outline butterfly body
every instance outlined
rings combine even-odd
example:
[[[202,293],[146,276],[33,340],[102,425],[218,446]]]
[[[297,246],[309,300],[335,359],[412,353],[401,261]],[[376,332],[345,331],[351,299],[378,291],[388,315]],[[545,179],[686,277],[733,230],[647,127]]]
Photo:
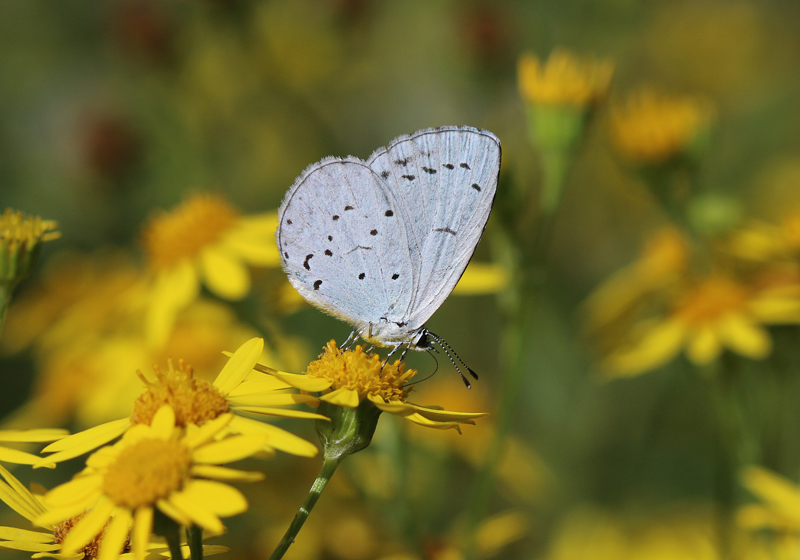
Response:
[[[289,190],[280,209],[276,239],[289,281],[309,302],[336,317],[351,323],[361,338],[376,345],[424,350],[430,349],[429,331],[423,326],[456,285],[472,255],[486,225],[495,195],[501,155],[499,141],[492,133],[469,127],[447,127],[423,130],[400,137],[376,151],[365,161],[354,157],[325,159],[308,167]]]

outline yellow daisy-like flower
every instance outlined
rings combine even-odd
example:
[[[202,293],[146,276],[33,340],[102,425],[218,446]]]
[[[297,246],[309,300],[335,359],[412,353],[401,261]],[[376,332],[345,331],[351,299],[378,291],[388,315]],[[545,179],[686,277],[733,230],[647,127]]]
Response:
[[[518,65],[519,88],[523,99],[531,103],[543,105],[565,105],[579,107],[585,107],[597,101],[606,94],[613,71],[613,65],[610,61],[590,59],[581,60],[573,54],[563,49],[556,49],[550,55],[546,63],[542,64],[536,56],[526,52],[520,57]]]
[[[30,430],[0,430],[0,442],[29,443],[50,442],[59,440],[69,435],[68,430],[56,429],[32,429]],[[0,462],[6,462],[31,465],[41,463],[41,457],[16,449],[0,446]],[[53,463],[44,466],[55,466]]]
[[[635,165],[657,165],[666,163],[679,156],[686,154],[708,129],[714,113],[711,104],[707,101],[691,97],[672,97],[658,93],[649,89],[643,89],[632,94],[624,104],[618,104],[612,108],[610,122],[611,139],[615,149],[622,158]]]
[[[42,525],[47,531],[32,530],[15,527],[0,527],[0,548],[30,552],[34,553],[31,558],[51,557],[61,560],[93,560],[97,558],[109,525],[100,528],[96,534],[80,549],[68,555],[61,549],[61,545],[77,522],[87,514],[83,512],[60,523]],[[49,508],[43,504],[39,496],[33,494],[7,470],[0,466],[0,474],[6,482],[0,481],[0,499],[29,522],[33,522],[49,512]],[[104,559],[131,558],[129,538],[116,554],[105,548]],[[164,543],[148,542],[148,553],[167,558],[172,557]],[[203,545],[204,556],[228,552],[228,547],[215,545]],[[185,557],[189,547],[185,545],[181,548]]]
[[[439,429],[459,429],[460,424],[474,424],[474,419],[486,416],[488,413],[453,412],[411,404],[405,400],[414,389],[410,382],[417,372],[406,368],[404,363],[398,360],[381,368],[382,360],[377,354],[367,354],[359,345],[353,350],[341,351],[333,340],[328,343],[319,359],[309,364],[305,375],[290,374],[267,369],[261,370],[294,387],[308,392],[323,392],[319,400],[337,406],[348,408],[357,408],[364,402],[372,403],[379,411],[392,413],[421,426]]]
[[[27,216],[22,212],[7,208],[0,217],[0,285],[12,287],[18,282],[28,276],[38,255],[42,243],[59,238],[61,233],[53,231],[57,226],[57,222],[49,220],[43,220],[37,216]]]
[[[708,364],[719,356],[724,348],[753,359],[765,358],[771,352],[771,339],[764,325],[787,323],[800,323],[800,285],[787,285],[761,289],[748,286],[727,275],[714,273],[698,281],[690,282],[673,297],[666,312],[662,315],[642,320],[632,327],[628,343],[609,355],[605,364],[611,374],[617,376],[635,375],[664,364],[684,348],[690,361],[699,365]]]
[[[797,484],[769,470],[760,467],[752,466],[744,470],[742,477],[742,481],[745,487],[763,502],[759,504],[749,504],[740,508],[737,514],[737,522],[741,527],[754,530],[761,529],[771,529],[796,533],[800,534],[800,489]]]
[[[98,555],[101,560],[119,554],[129,541],[136,560],[145,558],[153,525],[153,516],[156,509],[183,527],[198,526],[215,534],[225,530],[220,518],[243,513],[249,505],[240,491],[219,481],[253,481],[262,479],[262,473],[238,471],[220,465],[250,457],[263,447],[266,436],[259,434],[238,435],[218,441],[217,438],[234,417],[226,413],[199,427],[190,424],[185,431],[176,426],[175,414],[170,406],[164,405],[156,412],[150,425],[139,424],[129,430],[117,444],[100,449],[88,458],[86,468],[70,481],[55,488],[45,495],[44,502],[51,508],[34,519],[38,525],[54,525],[88,511],[70,530],[61,544],[61,554],[73,554],[81,550],[105,527]]]
[[[236,300],[243,298],[250,290],[250,276],[247,265],[277,266],[280,261],[273,238],[277,223],[276,213],[244,217],[221,197],[210,194],[196,194],[172,211],[152,218],[143,230],[143,242],[149,265],[155,277],[147,322],[149,337],[154,344],[161,344],[169,334],[176,312],[196,299],[201,281],[215,294],[225,299]]]
[[[268,416],[321,419],[321,415],[292,409],[285,406],[299,403],[314,404],[318,402],[315,397],[292,393],[288,384],[274,377],[252,370],[257,366],[257,361],[263,350],[264,339],[254,338],[241,346],[230,358],[213,383],[195,378],[191,368],[179,361],[177,369],[170,361],[168,372],[162,372],[156,367],[154,379],[149,379],[137,371],[147,390],[135,401],[132,416],[103,424],[75,434],[48,446],[42,452],[54,453],[39,461],[34,467],[41,467],[48,463],[60,462],[79,456],[107,443],[138,425],[150,425],[157,411],[165,404],[173,408],[177,426],[204,425],[230,413],[234,414],[220,433],[220,438],[229,434],[249,434],[263,436],[262,453],[271,455],[277,450],[305,457],[315,456],[318,450],[313,444],[278,427],[246,416],[264,417]]]

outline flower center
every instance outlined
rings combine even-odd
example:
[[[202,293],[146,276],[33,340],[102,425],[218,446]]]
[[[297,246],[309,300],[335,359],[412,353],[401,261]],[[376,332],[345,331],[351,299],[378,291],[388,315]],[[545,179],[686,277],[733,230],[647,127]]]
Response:
[[[715,322],[727,314],[740,311],[745,307],[748,297],[746,290],[741,286],[731,280],[720,277],[712,277],[699,284],[679,301],[676,307],[676,315],[686,323],[693,326],[703,325]]]
[[[26,216],[24,213],[7,208],[0,216],[0,240],[2,240],[7,244],[28,246],[41,240],[47,241],[52,239],[56,239],[61,235],[57,232],[51,232],[56,226],[56,221],[44,220],[37,216]]]
[[[74,517],[68,519],[56,525],[54,531],[54,542],[57,544],[62,544],[71,530],[88,512],[84,512]],[[77,553],[83,553],[84,560],[91,560],[98,557],[98,552],[109,523],[106,523],[102,530]],[[130,536],[128,536],[120,553],[127,553],[131,551]]]
[[[151,218],[145,227],[143,233],[143,242],[150,264],[158,270],[174,266],[184,258],[193,258],[203,249],[219,240],[222,235],[232,227],[238,217],[238,212],[222,198],[211,194],[197,194],[170,212]]]
[[[370,394],[380,396],[387,402],[403,401],[413,388],[405,388],[418,371],[411,369],[406,370],[405,364],[398,360],[391,364],[386,364],[381,371],[382,360],[379,355],[366,353],[360,345],[353,350],[341,352],[334,341],[330,341],[319,359],[310,363],[306,372],[306,376],[329,379],[333,384],[331,389],[345,388],[357,391],[360,397]]]
[[[146,439],[138,442],[123,450],[114,463],[110,465],[104,477],[103,491],[116,505],[133,509],[146,505],[151,505],[159,499],[167,497],[170,493],[179,490],[190,473],[192,458],[190,449],[175,440]]]
[[[155,365],[156,382],[149,382],[140,372],[136,372],[148,388],[136,399],[131,417],[132,423],[150,425],[153,417],[160,407],[166,404],[171,406],[175,413],[175,426],[184,427],[189,424],[200,425],[229,411],[230,407],[226,399],[213,384],[194,377],[192,368],[180,360],[177,370],[169,360],[169,369],[165,374]]]

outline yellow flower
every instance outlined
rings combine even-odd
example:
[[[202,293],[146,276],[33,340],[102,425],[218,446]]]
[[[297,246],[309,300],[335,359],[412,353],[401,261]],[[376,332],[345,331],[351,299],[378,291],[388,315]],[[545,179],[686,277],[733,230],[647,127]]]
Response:
[[[233,414],[224,414],[200,427],[191,424],[184,430],[176,426],[174,411],[166,404],[156,412],[150,425],[139,424],[129,430],[117,444],[100,449],[89,457],[86,468],[68,482],[53,489],[43,497],[50,509],[36,517],[35,524],[50,525],[66,521],[84,512],[88,512],[73,525],[61,544],[63,554],[72,554],[81,550],[105,527],[98,554],[100,558],[114,557],[129,543],[137,560],[145,557],[153,526],[153,516],[156,509],[184,528],[194,525],[217,534],[225,529],[219,517],[227,517],[247,511],[247,501],[237,489],[217,481],[253,481],[262,479],[261,473],[234,470],[220,465],[250,457],[263,447],[266,436],[259,434],[240,435],[217,441],[217,437],[233,419]]]
[[[78,521],[86,514],[82,512],[58,524],[40,524],[48,531],[36,531],[14,527],[0,527],[0,548],[33,552],[32,558],[50,557],[62,560],[92,560],[98,558],[98,553],[108,529],[109,525],[100,528],[91,539],[79,550],[68,555],[61,550],[61,544]],[[50,511],[42,502],[39,496],[33,494],[8,471],[0,466],[0,474],[6,482],[0,481],[0,499],[29,522],[33,522]],[[170,558],[171,554],[164,544],[156,542],[148,542],[148,553]],[[203,552],[206,556],[229,551],[228,547],[203,545]],[[130,548],[128,540],[121,549],[122,554],[113,554],[104,558],[128,558],[133,556],[127,552]],[[185,555],[189,550],[185,544],[182,548]]]
[[[0,217],[0,285],[12,289],[21,280],[28,276],[38,255],[42,243],[59,238],[61,233],[53,231],[57,226],[56,221],[44,220],[37,216],[27,216],[22,212],[7,208]]]
[[[246,296],[250,289],[250,276],[247,265],[277,266],[280,261],[273,237],[278,222],[275,213],[243,217],[221,197],[209,194],[196,194],[172,211],[153,217],[145,227],[143,233],[143,242],[150,268],[154,275],[154,284],[147,319],[147,331],[152,344],[161,345],[169,335],[176,313],[194,300],[198,294],[201,281],[216,295],[229,300],[237,300]]]
[[[304,376],[265,369],[259,369],[295,388],[310,392],[323,392],[319,400],[337,406],[348,408],[357,408],[364,402],[370,402],[379,410],[397,415],[416,424],[437,429],[459,429],[460,424],[474,424],[473,419],[483,417],[488,413],[475,413],[453,412],[411,404],[405,400],[413,390],[411,379],[417,374],[416,370],[406,368],[404,363],[398,360],[381,368],[382,360],[377,354],[368,354],[358,345],[354,350],[340,351],[334,341],[330,341],[319,359],[310,363]]]
[[[177,369],[170,360],[168,372],[162,372],[156,367],[153,379],[148,379],[141,372],[137,372],[147,390],[135,401],[132,416],[103,424],[75,434],[48,446],[42,451],[54,454],[40,460],[34,467],[43,466],[48,463],[64,461],[79,456],[107,443],[136,426],[150,424],[156,412],[164,405],[171,405],[179,427],[204,425],[232,412],[233,416],[225,425],[219,436],[234,434],[257,434],[264,437],[261,453],[272,454],[277,450],[301,456],[315,456],[318,450],[314,445],[276,426],[255,420],[246,416],[269,416],[320,419],[320,415],[283,407],[298,403],[317,404],[317,398],[288,392],[289,385],[272,376],[253,371],[262,352],[264,343],[262,338],[254,338],[241,346],[230,358],[213,383],[195,378],[191,368],[179,361]]]
[[[68,430],[54,429],[32,429],[30,430],[0,430],[0,442],[7,442],[24,443],[45,442],[52,442],[63,438],[69,435]],[[39,463],[42,459],[38,456],[15,449],[0,446],[0,461],[21,464],[26,464],[31,465]],[[55,466],[53,463],[45,466]]]
[[[622,158],[635,165],[657,165],[666,163],[677,157],[687,154],[703,136],[707,131],[713,116],[713,109],[709,102],[694,97],[672,97],[658,93],[649,89],[643,89],[630,95],[625,104],[618,104],[611,109],[610,128],[611,139],[615,149]]]
[[[518,69],[519,88],[523,99],[528,102],[543,105],[564,105],[582,107],[593,104],[606,94],[613,71],[613,65],[610,61],[590,59],[580,60],[574,54],[562,49],[556,49],[550,55],[546,63],[542,65],[537,57],[529,53],[524,54],[519,58]]]
[[[670,298],[667,309],[663,313],[643,320],[633,325],[627,343],[609,355],[605,364],[612,375],[621,376],[635,375],[666,363],[684,348],[690,361],[699,365],[707,364],[717,358],[724,348],[753,359],[765,358],[771,352],[771,339],[764,325],[786,323],[800,323],[800,286],[792,285],[762,288],[751,287],[732,277],[718,273],[713,273],[703,278],[690,282]]]

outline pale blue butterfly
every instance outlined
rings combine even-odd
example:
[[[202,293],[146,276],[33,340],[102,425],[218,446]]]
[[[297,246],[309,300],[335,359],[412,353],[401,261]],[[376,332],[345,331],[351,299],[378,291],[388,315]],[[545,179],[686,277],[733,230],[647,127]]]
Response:
[[[363,161],[352,156],[345,158],[328,157],[306,168],[289,190],[281,206],[276,237],[282,261],[291,283],[311,304],[355,326],[348,342],[358,336],[370,343],[393,348],[390,355],[401,348],[425,351],[436,341],[450,357],[450,346],[423,325],[453,290],[471,258],[485,228],[495,197],[501,158],[500,141],[490,132],[464,126],[427,129],[398,137]],[[470,385],[451,357],[465,384]]]

